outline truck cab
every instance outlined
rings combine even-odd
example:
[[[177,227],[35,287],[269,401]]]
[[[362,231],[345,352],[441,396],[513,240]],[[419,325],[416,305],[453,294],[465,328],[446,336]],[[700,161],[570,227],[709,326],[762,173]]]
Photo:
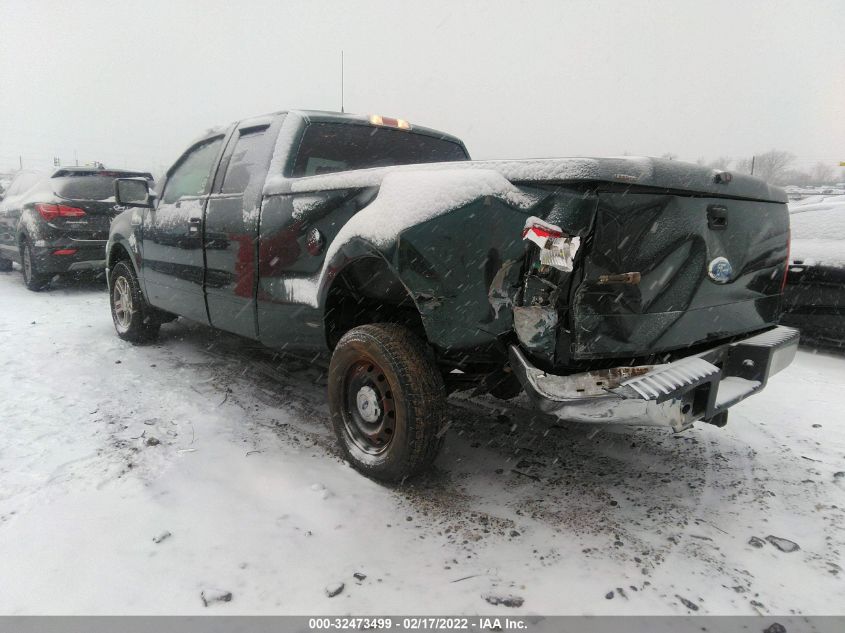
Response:
[[[109,252],[120,253],[119,244],[134,255],[144,295],[156,308],[272,345],[296,341],[309,348],[322,335],[321,319],[279,300],[273,280],[283,273],[317,273],[323,262],[320,251],[356,210],[354,202],[344,203],[332,194],[275,196],[265,200],[263,193],[269,173],[281,179],[400,164],[469,160],[469,156],[462,142],[453,136],[417,126],[411,131],[403,120],[332,113],[292,111],[246,119],[228,127],[211,129],[195,140],[167,172],[158,189],[153,207],[132,210],[130,230],[117,234]],[[323,221],[315,219],[321,207],[334,213]],[[302,330],[292,337],[291,326]]]

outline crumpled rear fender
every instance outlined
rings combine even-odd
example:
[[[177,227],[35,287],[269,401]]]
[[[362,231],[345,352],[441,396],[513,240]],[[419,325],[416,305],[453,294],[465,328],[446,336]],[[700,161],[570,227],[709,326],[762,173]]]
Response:
[[[488,345],[497,338],[513,329],[512,297],[518,289],[524,249],[521,233],[531,209],[519,209],[495,197],[485,197],[440,216],[409,228],[401,234],[391,255],[391,263],[416,303],[429,340],[434,346],[446,350],[458,350]]]
[[[344,268],[363,257],[377,257],[383,260],[403,286],[416,305],[430,343],[441,350],[458,350],[488,345],[513,328],[512,296],[518,289],[524,247],[521,234],[530,209],[519,209],[492,197],[485,197],[405,229],[386,245],[379,245],[358,235],[334,247],[331,256],[324,265],[319,288],[318,304],[324,307],[332,283]]]
[[[514,330],[514,302],[520,289],[526,245],[522,235],[528,217],[535,216],[546,219],[577,235],[587,231],[595,204],[583,205],[584,193],[556,187],[516,186],[497,173],[478,170],[453,170],[447,174],[405,173],[387,175],[375,199],[351,218],[331,242],[311,299],[303,295],[297,300],[325,310],[327,294],[338,274],[357,258],[379,256],[400,281],[416,305],[430,343],[442,351],[453,352],[489,347]]]

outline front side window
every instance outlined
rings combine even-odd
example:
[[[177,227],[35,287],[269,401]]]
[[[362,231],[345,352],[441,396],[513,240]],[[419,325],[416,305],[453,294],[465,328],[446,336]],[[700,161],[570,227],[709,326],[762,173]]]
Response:
[[[397,129],[346,123],[315,123],[306,128],[295,162],[292,176],[297,177],[375,167],[422,163],[445,162],[467,160],[468,156],[462,146],[449,140]]]
[[[167,203],[172,203],[185,196],[196,196],[206,194],[212,176],[212,172],[223,141],[221,136],[196,147],[185,156],[170,176],[166,184],[162,202]]]
[[[242,193],[246,190],[251,178],[263,174],[267,166],[262,164],[262,159],[265,155],[262,145],[267,127],[262,128],[242,131],[238,139],[228,164],[221,189],[221,193]]]

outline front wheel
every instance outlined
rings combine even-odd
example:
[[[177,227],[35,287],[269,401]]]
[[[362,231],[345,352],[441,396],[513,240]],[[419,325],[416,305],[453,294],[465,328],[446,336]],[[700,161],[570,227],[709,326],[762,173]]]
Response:
[[[118,337],[136,344],[150,342],[157,337],[161,324],[150,307],[146,303],[140,289],[140,285],[136,273],[130,264],[125,261],[120,261],[115,266],[110,276],[110,286],[109,291],[112,317]]]
[[[38,291],[44,289],[50,282],[52,276],[40,272],[30,243],[28,239],[24,239],[21,245],[21,258],[23,279],[27,288],[33,291]]]
[[[343,336],[334,351],[329,368],[329,402],[333,427],[343,452],[353,466],[365,475],[381,481],[394,482],[419,473],[433,462],[441,446],[445,415],[445,391],[442,378],[423,341],[406,328],[392,324],[372,324],[354,328]]]

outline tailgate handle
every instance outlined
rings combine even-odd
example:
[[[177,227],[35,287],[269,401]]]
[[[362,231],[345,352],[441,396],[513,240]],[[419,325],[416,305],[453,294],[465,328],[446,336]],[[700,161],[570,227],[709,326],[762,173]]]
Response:
[[[727,227],[728,218],[727,217],[727,207],[720,205],[709,205],[707,209],[708,227],[712,230],[725,230]]]

